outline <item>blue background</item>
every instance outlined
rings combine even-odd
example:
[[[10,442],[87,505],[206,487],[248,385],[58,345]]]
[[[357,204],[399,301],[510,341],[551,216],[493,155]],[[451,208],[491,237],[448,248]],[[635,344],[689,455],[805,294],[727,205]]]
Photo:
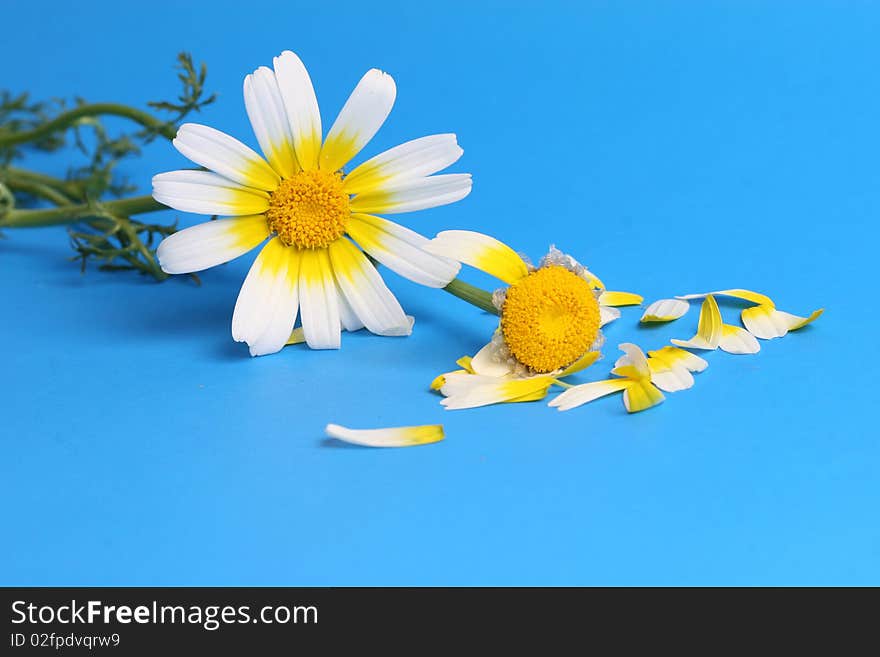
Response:
[[[41,585],[650,584],[880,584],[879,449],[875,425],[877,300],[874,279],[879,204],[880,4],[851,2],[731,2],[667,3],[185,3],[5,3],[0,86],[33,94],[144,103],[177,94],[172,62],[182,48],[209,64],[208,87],[221,97],[197,119],[254,144],[240,95],[243,76],[289,47],[307,62],[328,127],[362,73],[373,65],[393,73],[400,89],[395,110],[365,156],[420,135],[454,130],[466,152],[454,170],[474,173],[474,192],[462,203],[399,218],[427,235],[446,228],[481,229],[538,258],[552,242],[584,261],[614,289],[640,292],[647,300],[732,286],[760,290],[797,315],[825,306],[821,320],[746,357],[714,352],[693,389],[670,395],[660,408],[628,417],[617,396],[562,414],[539,402],[445,413],[427,383],[488,340],[494,319],[439,291],[427,291],[386,272],[389,283],[418,324],[407,340],[345,334],[339,353],[287,348],[279,355],[254,359],[228,335],[234,301],[251,256],[204,274],[201,288],[182,278],[159,285],[134,275],[77,271],[62,228],[7,232],[0,246],[0,425],[2,429],[0,583]],[[447,441],[404,451],[344,447],[322,437],[327,421],[361,427],[443,422]],[[647,349],[693,334],[698,312],[655,330],[637,327],[641,310],[630,308],[607,332],[607,356],[586,378],[604,378],[621,341],[635,341]],[[167,142],[159,140],[124,169],[147,192],[151,174],[187,165]],[[76,160],[34,161],[57,175]],[[733,324],[739,307],[727,302],[721,312]]]

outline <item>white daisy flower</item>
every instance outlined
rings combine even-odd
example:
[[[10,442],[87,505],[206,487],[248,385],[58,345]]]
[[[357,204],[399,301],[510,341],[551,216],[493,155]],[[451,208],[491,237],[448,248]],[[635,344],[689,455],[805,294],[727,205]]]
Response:
[[[432,175],[456,162],[463,153],[453,133],[417,138],[373,157],[348,172],[343,170],[382,126],[395,100],[396,86],[390,75],[373,68],[362,77],[322,142],[321,118],[311,80],[301,60],[288,50],[274,59],[274,70],[262,66],[243,81],[246,111],[265,159],[234,138],[205,125],[183,124],[172,144],[184,155],[205,170],[179,170],[153,177],[153,198],[177,210],[232,218],[210,221],[175,233],[159,244],[158,255],[163,271],[174,274],[197,272],[230,261],[269,240],[259,253],[242,286],[232,318],[233,339],[247,343],[253,356],[278,352],[289,340],[299,313],[305,340],[312,349],[339,348],[341,328],[354,331],[363,327],[378,335],[408,335],[412,324],[363,251],[398,274],[425,286],[442,288],[455,278],[460,266],[456,261],[424,251],[427,238],[377,215],[403,213],[452,203],[466,197],[471,189],[471,174]]]

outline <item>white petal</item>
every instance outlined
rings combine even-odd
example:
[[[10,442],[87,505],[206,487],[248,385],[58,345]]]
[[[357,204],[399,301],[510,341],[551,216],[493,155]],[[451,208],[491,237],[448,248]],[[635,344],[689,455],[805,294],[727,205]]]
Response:
[[[503,363],[499,355],[500,345],[494,341],[491,341],[477,352],[471,360],[471,366],[476,374],[493,377],[502,377],[511,373],[511,367],[505,360]]]
[[[411,325],[393,294],[388,289],[379,273],[362,252],[346,239],[340,239],[330,245],[329,250],[335,278],[349,305],[368,330],[379,335],[393,336],[410,335]]]
[[[552,377],[544,376],[537,376],[532,378],[522,379],[503,379],[488,377],[490,382],[472,386],[458,394],[450,395],[440,402],[447,410],[456,410],[484,406],[502,402],[531,401],[544,396],[552,383]]]
[[[646,309],[641,318],[640,322],[665,322],[674,320],[680,318],[689,311],[689,302],[677,299],[661,299],[650,304]]]
[[[676,298],[684,300],[695,299],[706,297],[710,295],[719,296],[729,296],[753,302],[753,303],[772,306],[774,305],[771,299],[765,295],[745,289],[729,289],[712,292],[677,296]]]
[[[726,324],[722,326],[722,335],[719,343],[719,347],[726,352],[734,354],[753,354],[760,351],[760,346],[755,336],[741,327]]]
[[[310,250],[306,249],[301,252],[301,263],[299,280],[300,310],[305,339],[311,349],[339,349],[341,340],[341,324],[337,294],[337,289],[327,249]]]
[[[604,396],[623,390],[633,382],[627,379],[612,379],[577,385],[564,391],[549,402],[550,406],[562,411],[569,410]]]
[[[321,145],[322,131],[320,114],[317,101],[311,80],[305,67],[297,55],[289,51],[285,51],[274,59],[274,70],[293,138],[296,155],[300,166],[306,170],[317,169]]]
[[[172,143],[180,153],[195,163],[240,184],[259,190],[272,191],[278,187],[279,176],[256,152],[236,139],[211,127],[192,123],[187,123],[182,125]]]
[[[659,350],[649,351],[648,354],[652,360],[661,361],[671,368],[677,366],[681,366],[692,372],[703,372],[708,366],[708,362],[704,359],[689,351],[676,347],[670,346],[666,346]]]
[[[752,334],[761,339],[771,339],[784,336],[790,331],[803,327],[816,319],[823,313],[823,309],[816,310],[807,317],[802,317],[778,310],[771,306],[759,305],[742,310],[741,317],[743,323]]]
[[[529,274],[528,267],[521,257],[511,248],[493,237],[473,231],[457,230],[442,231],[423,248],[427,251],[462,262],[491,275],[509,284],[513,284]]]
[[[329,423],[325,429],[326,435],[352,444],[374,447],[407,447],[433,443],[443,440],[444,432],[442,425],[429,425],[398,427],[376,429],[356,430]]]
[[[336,282],[337,288],[337,297],[339,304],[339,309],[340,321],[343,329],[350,332],[362,329],[364,326],[346,299],[344,294]]]
[[[240,216],[259,214],[268,210],[268,194],[262,191],[246,188],[215,173],[205,171],[187,170],[180,170],[155,175],[152,180],[152,195],[157,201],[180,211],[211,215]]]
[[[386,73],[377,69],[371,69],[362,78],[343,107],[328,134],[321,151],[319,167],[330,172],[342,169],[366,144],[377,132],[391,111],[396,95],[396,86],[392,77]]]
[[[283,245],[278,238],[269,241],[260,253],[249,271],[239,294],[232,319],[232,333],[234,340],[248,343],[252,357],[276,352],[284,346],[290,335],[297,315],[297,279],[299,260],[297,251]]]
[[[621,343],[617,347],[624,352],[624,356],[622,356],[616,361],[614,370],[611,370],[615,373],[618,368],[632,368],[635,376],[639,378],[650,378],[650,371],[646,357],[641,348],[632,343]]]
[[[376,214],[390,214],[410,212],[450,204],[467,196],[471,192],[472,182],[470,174],[441,174],[428,177],[400,181],[392,186],[384,186],[379,190],[359,194],[352,199],[351,208],[353,212]]]
[[[427,252],[423,248],[430,242],[427,238],[398,224],[373,215],[351,214],[345,230],[364,250],[381,263],[402,276],[417,283],[430,287],[441,288],[449,284],[456,276],[460,269],[460,264],[453,260]]]
[[[600,327],[605,325],[620,318],[622,312],[618,309],[610,306],[604,306],[600,305]]]
[[[708,350],[717,349],[721,339],[723,321],[717,303],[710,293],[705,299],[702,305],[698,325],[697,334],[689,340],[671,339],[672,343],[681,347],[685,347]]]
[[[688,389],[694,385],[694,378],[688,369],[682,366],[670,366],[666,363],[655,358],[649,358],[648,362],[651,370],[651,382],[663,391],[672,392]]]
[[[269,236],[269,232],[264,215],[231,219],[224,219],[206,222],[179,231],[165,238],[158,246],[157,256],[164,272],[171,274],[179,274],[197,272],[229,261],[253,249]]]
[[[299,169],[294,150],[293,140],[282,99],[274,72],[266,67],[261,67],[245,78],[243,91],[246,109],[257,140],[266,158],[275,171],[283,178],[288,178],[294,175]]]
[[[404,180],[429,176],[448,167],[459,159],[464,151],[457,145],[456,134],[441,134],[424,137],[407,142],[386,151],[366,161],[351,171],[344,179],[344,188],[348,194],[357,194],[379,188],[386,185],[392,187]]]

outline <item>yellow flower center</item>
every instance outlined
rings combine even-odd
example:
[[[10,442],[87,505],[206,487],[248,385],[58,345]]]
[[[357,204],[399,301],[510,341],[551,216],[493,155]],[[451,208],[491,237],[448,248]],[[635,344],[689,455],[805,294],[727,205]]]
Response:
[[[305,249],[325,248],[344,234],[347,219],[350,214],[349,197],[344,191],[340,172],[329,173],[317,170],[297,172],[293,177],[283,180],[275,191],[271,193],[266,213],[269,229],[277,234],[284,245]]]
[[[547,373],[569,365],[587,352],[597,339],[600,325],[599,304],[587,282],[566,268],[555,265],[541,268],[512,285],[507,291],[501,314],[501,330],[508,348],[516,359],[536,372]]]

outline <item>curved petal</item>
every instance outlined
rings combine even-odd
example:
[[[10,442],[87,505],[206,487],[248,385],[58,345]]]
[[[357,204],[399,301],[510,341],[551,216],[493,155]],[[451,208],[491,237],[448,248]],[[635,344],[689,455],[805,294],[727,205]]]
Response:
[[[278,352],[286,344],[294,325],[298,308],[297,287],[299,256],[297,251],[283,245],[279,239],[274,238],[266,244],[251,267],[238,296],[232,319],[232,335],[234,340],[248,343],[252,357]]]
[[[621,314],[621,311],[613,307],[600,305],[599,309],[600,311],[600,328],[620,318]]]
[[[346,300],[356,315],[368,330],[379,335],[394,336],[409,335],[412,327],[399,303],[387,287],[378,271],[352,243],[345,239],[339,239],[330,245],[329,254],[335,278]]]
[[[639,412],[647,409],[659,404],[664,401],[665,397],[657,388],[648,381],[639,381],[634,382],[624,390],[623,401],[626,408],[629,413]]]
[[[722,326],[722,333],[719,346],[723,351],[734,354],[753,354],[760,351],[760,345],[754,335],[740,327],[726,324]]]
[[[506,362],[501,362],[499,355],[499,345],[494,341],[490,341],[475,354],[471,360],[471,367],[476,374],[484,376],[497,377],[502,377],[508,375],[512,372],[511,366]]]
[[[433,176],[400,181],[393,186],[388,186],[355,196],[350,203],[353,212],[377,214],[392,214],[410,212],[449,204],[462,199],[470,193],[472,186],[471,174],[441,174]]]
[[[443,425],[426,425],[356,430],[333,424],[328,424],[325,428],[326,436],[350,443],[364,446],[385,448],[386,447],[410,447],[438,442],[444,439]]]
[[[465,263],[489,274],[509,284],[517,282],[529,273],[527,265],[515,251],[495,238],[477,232],[460,230],[442,231],[423,248],[427,251]]]
[[[376,216],[361,214],[352,214],[348,220],[346,231],[364,250],[381,263],[402,276],[417,283],[434,288],[442,288],[449,284],[456,276],[461,268],[457,261],[430,253],[423,248],[430,242],[427,238],[398,224]]]
[[[320,168],[331,172],[342,169],[351,159],[355,157],[380,128],[390,113],[396,97],[396,86],[392,76],[378,69],[371,69],[362,78],[343,107],[327,136],[320,154]]]
[[[392,187],[404,180],[429,176],[448,167],[459,159],[464,151],[457,145],[456,134],[440,134],[415,139],[390,149],[364,162],[351,171],[344,179],[344,190],[350,194],[358,194],[380,189],[385,186]]]
[[[684,349],[671,346],[665,346],[661,349],[647,352],[652,360],[659,360],[664,362],[670,367],[682,366],[692,372],[703,372],[708,366],[708,362],[702,358]]]
[[[549,402],[549,406],[558,408],[559,411],[566,411],[607,395],[626,389],[632,382],[627,379],[611,379],[577,385],[567,389]]]
[[[597,361],[601,357],[601,352],[597,351],[590,351],[560,372],[557,378],[563,378],[582,371]]]
[[[249,251],[257,246],[269,236],[269,230],[264,216],[259,215],[232,219],[224,219],[206,222],[179,231],[165,238],[158,246],[157,255],[160,265],[165,272],[171,274],[180,274],[198,272],[229,261]]]
[[[233,181],[258,190],[271,191],[276,189],[280,180],[278,175],[263,158],[250,148],[236,139],[211,127],[192,123],[187,123],[182,125],[172,143],[178,151],[193,162]]]
[[[814,321],[823,313],[824,309],[815,310],[809,317],[801,317],[785,312],[776,310],[773,306],[759,305],[742,310],[741,317],[743,323],[750,333],[761,339],[771,339],[784,336],[789,331],[798,329]]]
[[[440,402],[448,410],[454,410],[478,407],[503,402],[533,401],[544,397],[553,381],[552,377],[542,376],[523,379],[493,379],[488,382],[474,385],[465,390],[453,395],[448,396]]]
[[[152,197],[158,201],[179,211],[210,215],[244,216],[262,213],[268,209],[268,194],[262,191],[246,188],[219,175],[208,171],[180,170],[155,175],[152,180]]]
[[[680,365],[675,366],[671,366],[666,362],[660,359],[654,358],[649,358],[648,363],[651,373],[651,382],[660,389],[667,392],[673,392],[683,390],[694,386],[694,378],[690,371],[685,367]]]
[[[243,89],[245,105],[254,133],[267,160],[274,170],[283,178],[289,178],[300,170],[294,151],[293,139],[274,71],[266,67],[261,67],[244,79]]]
[[[275,74],[293,139],[294,147],[298,163],[304,169],[309,170],[318,168],[318,159],[321,148],[322,129],[319,109],[313,86],[307,71],[299,57],[290,51],[285,51],[273,60]]]
[[[301,253],[301,263],[299,279],[300,310],[305,339],[311,349],[339,349],[341,341],[341,325],[337,292],[333,270],[327,249],[303,249]]]
[[[714,292],[676,296],[676,298],[684,300],[704,298],[710,295],[721,296],[729,296],[753,302],[757,304],[764,305],[774,306],[773,301],[765,295],[745,289],[729,289]]]
[[[643,297],[637,294],[627,292],[607,291],[601,292],[599,299],[599,304],[606,306],[616,306],[637,305],[642,303]]]
[[[650,376],[650,371],[647,360],[641,348],[632,343],[623,343],[617,346],[625,353],[616,362],[612,373],[631,378],[640,379],[648,379]]]
[[[690,307],[688,302],[680,299],[661,299],[650,304],[646,309],[641,317],[640,321],[644,323],[655,322],[665,322],[672,321],[681,317],[687,313]]]
[[[702,305],[698,326],[697,334],[689,340],[672,339],[671,342],[677,346],[709,350],[717,349],[721,339],[723,324],[719,308],[714,298],[710,293],[705,299]]]

